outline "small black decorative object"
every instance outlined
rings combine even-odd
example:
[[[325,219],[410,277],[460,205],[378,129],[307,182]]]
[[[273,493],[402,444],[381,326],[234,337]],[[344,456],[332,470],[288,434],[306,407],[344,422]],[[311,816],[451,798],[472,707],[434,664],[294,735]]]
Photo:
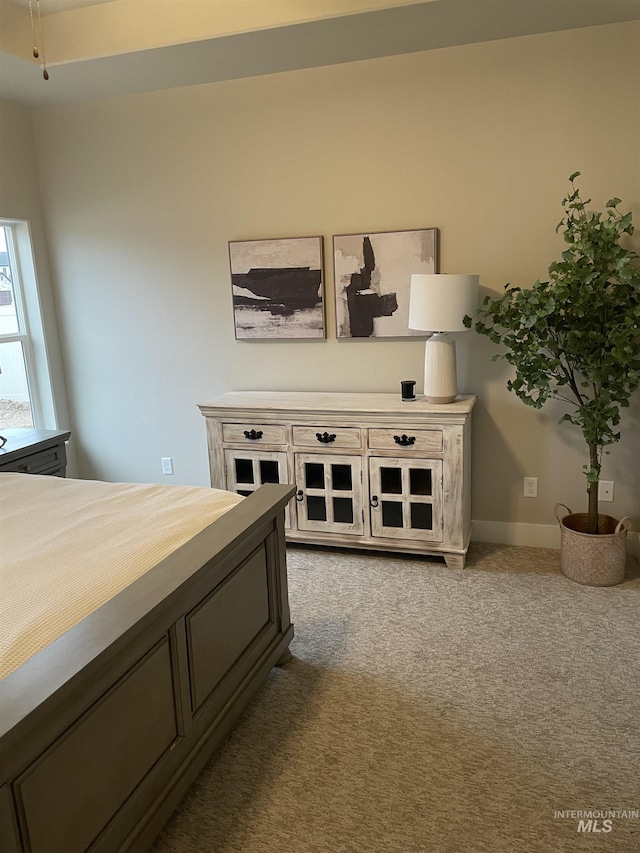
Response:
[[[401,395],[403,401],[412,401],[416,399],[415,390],[416,381],[412,380],[405,380],[401,382]]]
[[[252,429],[251,431],[245,429],[244,434],[246,438],[253,441],[260,440],[263,436],[263,431],[259,430]]]
[[[325,431],[324,433],[316,433],[317,440],[322,443],[328,444],[334,442],[336,439],[336,434],[330,434]]]

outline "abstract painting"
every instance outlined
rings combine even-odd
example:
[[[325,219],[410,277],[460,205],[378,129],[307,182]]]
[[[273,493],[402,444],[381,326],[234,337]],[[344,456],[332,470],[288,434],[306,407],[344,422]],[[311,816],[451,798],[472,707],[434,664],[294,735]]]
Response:
[[[333,236],[337,337],[342,338],[364,338],[424,336],[424,332],[408,329],[409,298],[411,275],[418,273],[433,274],[438,272],[438,228],[385,232]]]
[[[236,339],[324,339],[323,268],[323,237],[304,237],[229,242],[229,250]]]

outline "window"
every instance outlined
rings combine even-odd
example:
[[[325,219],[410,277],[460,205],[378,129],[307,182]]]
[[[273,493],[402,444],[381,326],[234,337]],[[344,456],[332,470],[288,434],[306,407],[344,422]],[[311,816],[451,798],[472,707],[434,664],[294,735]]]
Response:
[[[35,277],[35,272],[28,223],[0,220],[0,432],[9,427],[24,427],[43,426],[42,401],[51,394],[46,358],[38,360],[37,351],[44,352],[44,337]],[[46,390],[41,386],[44,381]]]

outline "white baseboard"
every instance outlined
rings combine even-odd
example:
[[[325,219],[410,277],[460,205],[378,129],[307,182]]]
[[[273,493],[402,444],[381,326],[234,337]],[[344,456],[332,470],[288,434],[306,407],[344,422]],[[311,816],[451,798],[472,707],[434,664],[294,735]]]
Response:
[[[484,521],[472,521],[471,541],[484,542],[522,546],[559,549],[560,545],[560,531],[558,525],[542,525],[523,523],[515,523]],[[640,533],[633,531],[627,534],[627,553],[640,559]]]

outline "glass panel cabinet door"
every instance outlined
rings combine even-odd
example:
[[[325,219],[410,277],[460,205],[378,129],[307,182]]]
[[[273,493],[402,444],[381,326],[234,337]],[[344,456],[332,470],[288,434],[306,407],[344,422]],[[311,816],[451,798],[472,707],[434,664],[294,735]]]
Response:
[[[442,505],[442,461],[387,458],[370,458],[370,495],[372,536],[376,536],[431,541],[442,541],[443,522]]]
[[[296,492],[298,530],[307,530],[328,531],[359,535],[364,532],[364,524],[362,504],[361,457],[335,455],[331,456],[316,454],[295,454],[296,480]]]
[[[234,491],[244,496],[249,495],[264,483],[289,483],[287,472],[287,457],[285,452],[233,449],[226,449],[225,454],[226,482],[228,491]]]
[[[226,474],[226,489],[247,497],[264,483],[288,483],[287,453],[283,452],[236,449],[226,449],[224,453]],[[289,507],[287,506],[285,517],[285,527],[290,528],[289,513]]]

